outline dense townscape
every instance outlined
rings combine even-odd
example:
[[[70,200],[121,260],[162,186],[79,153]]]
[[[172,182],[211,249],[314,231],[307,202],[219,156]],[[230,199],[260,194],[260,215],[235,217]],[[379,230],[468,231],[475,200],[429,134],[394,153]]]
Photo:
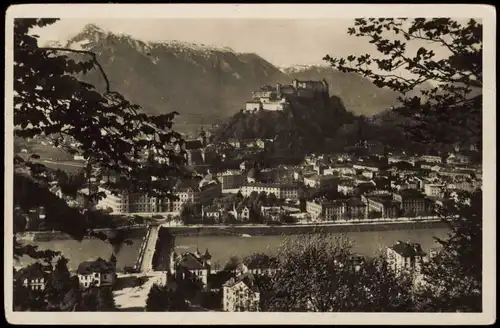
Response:
[[[382,144],[373,144],[362,141],[348,153],[306,155],[301,164],[271,166],[259,160],[260,146],[265,147],[265,142],[261,140],[231,140],[216,144],[209,143],[204,131],[198,140],[187,140],[186,144],[200,147],[186,150],[186,155],[191,172],[189,177],[177,179],[173,187],[176,200],[162,199],[150,197],[145,193],[129,193],[125,190],[113,191],[106,189],[106,182],[120,177],[96,168],[87,177],[83,161],[63,161],[61,165],[81,165],[82,169],[69,175],[59,169],[51,171],[47,177],[51,192],[67,202],[69,206],[82,207],[90,186],[108,196],[94,203],[94,208],[117,217],[134,218],[140,223],[145,222],[138,217],[162,218],[180,224],[277,224],[342,222],[384,219],[422,219],[432,215],[434,205],[445,203],[462,191],[472,192],[481,188],[482,172],[478,151],[456,147],[449,152],[438,154],[393,154],[386,152]],[[221,156],[221,162],[235,162],[242,151],[254,152],[254,156],[242,161],[237,168],[220,171],[219,167],[203,163],[198,164],[191,162],[191,157],[208,149],[215,149],[212,156]],[[43,216],[24,215],[25,223],[24,231],[43,230]],[[28,150],[22,147],[21,155]]]
[[[465,142],[442,140],[429,142],[410,135],[405,142],[389,136],[383,123],[341,111],[334,116],[339,126],[328,133],[329,115],[339,108],[327,80],[294,80],[259,86],[224,125],[202,125],[192,135],[175,133],[174,115],[147,116],[111,89],[107,78],[107,91],[103,95],[71,76],[99,66],[93,61],[89,67],[77,68],[76,60],[58,54],[69,49],[40,49],[28,32],[30,27],[50,25],[52,20],[16,20],[16,43],[20,64],[16,62],[16,74],[21,76],[16,87],[16,132],[14,144],[14,258],[31,257],[35,261],[14,266],[13,311],[161,311],[388,312],[480,312],[482,308],[482,152],[479,129],[479,141],[464,135]],[[188,233],[197,236],[201,232],[232,233],[242,239],[265,234],[286,236],[276,252],[234,256],[223,263],[213,261],[215,251],[198,245],[196,251],[183,251],[175,246],[175,234]],[[427,249],[412,239],[384,245],[373,257],[355,252],[349,232],[438,226],[451,228],[447,239],[436,238],[436,247]],[[67,263],[76,261],[61,252],[34,246],[36,240],[100,239],[114,246],[106,259],[92,254],[73,270]],[[121,265],[116,257],[134,232],[142,238],[135,265]],[[463,101],[440,96],[433,89],[426,94],[446,106]],[[49,114],[38,112],[40,97],[54,100]],[[399,85],[373,76],[359,68],[357,72],[398,91]],[[465,37],[477,29],[473,20],[461,29]],[[66,67],[57,75],[43,72],[44,62],[47,67]],[[374,21],[356,20],[356,24],[377,31]],[[338,71],[349,70],[334,59],[326,58]],[[435,24],[460,29],[453,22],[436,20]],[[336,135],[345,126],[351,126],[346,139]],[[37,94],[41,79],[50,92]],[[90,114],[75,115],[72,108],[87,109]],[[434,29],[417,20],[413,28]],[[391,19],[378,22],[399,30]],[[432,78],[451,83],[443,76],[427,73]],[[468,106],[477,110],[477,95]],[[31,64],[40,71],[23,70]],[[405,109],[418,107],[404,103]]]

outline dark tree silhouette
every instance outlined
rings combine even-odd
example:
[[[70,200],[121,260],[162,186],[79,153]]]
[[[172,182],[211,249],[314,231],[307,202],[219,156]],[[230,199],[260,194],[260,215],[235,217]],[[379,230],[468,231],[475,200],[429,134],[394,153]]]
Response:
[[[79,311],[91,312],[92,311],[98,311],[98,300],[99,288],[95,287],[90,287],[89,289],[83,290],[81,296],[81,300],[76,310]]]
[[[169,305],[168,291],[164,287],[154,284],[149,291],[148,296],[146,303],[146,311],[151,312],[155,312],[168,311],[170,304]]]
[[[117,181],[108,181],[105,186],[112,190],[126,190],[151,194],[161,197],[171,197],[171,179],[180,176],[184,162],[179,146],[183,143],[181,136],[172,130],[173,120],[177,112],[155,116],[144,115],[139,106],[129,102],[120,94],[112,90],[107,76],[92,52],[62,48],[39,47],[36,35],[30,35],[32,28],[53,24],[58,19],[15,19],[14,24],[14,116],[15,136],[22,138],[39,137],[52,140],[55,146],[71,154],[79,153],[86,159],[88,171],[95,167],[116,172],[123,177]],[[66,205],[48,196],[38,197],[46,187],[44,175],[47,169],[39,160],[40,156],[33,154],[26,160],[19,156],[15,156],[16,170],[14,184],[14,197],[26,211],[37,206],[52,208],[45,221],[48,229],[62,231],[79,240],[85,235],[91,235],[109,241],[106,235],[94,232],[91,218],[76,210],[66,209]],[[104,90],[99,92],[94,86],[77,79],[82,75],[96,68],[102,75]],[[156,161],[146,163],[143,159],[143,148],[156,154]],[[89,201],[106,196],[90,188]],[[23,167],[30,169],[29,176],[17,170]],[[65,215],[72,218],[71,225],[63,222]],[[15,253],[22,253],[26,248],[17,248]],[[118,238],[122,243],[126,238]]]
[[[448,202],[443,206],[437,208],[438,213],[449,226],[450,230],[447,238],[443,239],[435,238],[441,247],[425,266],[421,269],[425,275],[425,283],[420,290],[419,305],[421,311],[456,312],[482,312],[482,260],[483,256],[482,239],[482,191],[477,191],[472,193],[466,192],[461,193],[455,202]]]
[[[481,148],[482,114],[482,24],[473,19],[465,23],[446,18],[427,19],[423,18],[410,19],[402,18],[361,18],[355,20],[354,26],[348,29],[348,34],[364,38],[376,48],[379,56],[367,54],[359,56],[351,55],[346,58],[332,58],[327,55],[324,59],[342,72],[353,72],[369,78],[379,87],[386,87],[401,93],[400,104],[394,110],[402,116],[410,118],[412,123],[404,125],[410,139],[423,143],[436,145],[458,143]],[[425,82],[432,82],[434,87],[422,90],[420,95],[414,96],[414,91]],[[424,44],[414,53],[409,53],[407,45],[411,42],[420,42]],[[445,57],[440,57],[433,51],[437,47],[447,50]]]
[[[278,254],[278,265],[276,273],[272,275],[273,293],[266,302],[265,307],[268,311],[331,312],[402,312],[412,311],[411,286],[411,280],[404,276],[397,276],[388,266],[382,257],[367,262],[358,269],[350,260],[352,243],[344,236],[333,238],[329,234],[321,233],[316,235],[306,235],[287,240],[280,248]]]
[[[168,290],[166,287],[155,284],[150,289],[146,303],[146,311],[150,312],[177,311],[187,311],[189,307],[184,298],[182,291],[178,290],[174,291]]]
[[[61,256],[57,261],[53,270],[51,274],[51,278],[47,289],[48,299],[50,304],[55,307],[59,307],[62,302],[64,296],[71,288],[71,275],[68,269],[67,265],[68,261],[65,257]]]
[[[354,72],[370,78],[378,87],[388,87],[401,93],[400,105],[395,108],[395,113],[410,120],[405,129],[410,140],[427,144],[435,149],[442,145],[454,145],[474,147],[481,153],[482,149],[482,42],[482,24],[473,19],[463,23],[448,18],[416,19],[369,18],[355,20],[354,27],[347,29],[350,35],[367,38],[376,48],[378,56],[365,55],[342,58],[324,57],[332,66],[344,72]],[[437,239],[442,248],[423,270],[426,284],[420,290],[417,304],[423,311],[480,312],[482,307],[481,297],[482,293],[482,189],[471,193],[461,193],[458,198],[437,209],[437,214],[449,225],[451,232],[447,239]],[[426,42],[415,54],[408,54],[407,47],[408,42]],[[434,82],[434,87],[422,90],[419,96],[410,96],[423,82]],[[439,58],[430,47],[440,47],[448,52],[444,57]]]
[[[98,291],[97,300],[97,311],[104,312],[108,312],[117,310],[116,309],[116,307],[111,287],[100,287]]]

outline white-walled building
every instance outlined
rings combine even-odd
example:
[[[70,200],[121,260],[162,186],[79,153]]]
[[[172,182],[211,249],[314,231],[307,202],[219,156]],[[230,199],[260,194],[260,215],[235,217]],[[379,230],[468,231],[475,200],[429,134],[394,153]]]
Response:
[[[270,183],[272,184],[256,183],[252,184],[246,184],[241,188],[241,192],[243,196],[247,197],[254,191],[258,193],[265,192],[269,195],[269,194],[273,194],[279,199],[299,199],[299,187],[294,184],[279,184]]]
[[[442,163],[442,159],[440,156],[424,155],[422,156],[420,156],[419,159],[420,161],[428,163]]]
[[[111,209],[113,215],[128,214],[133,214],[176,213],[180,213],[183,205],[187,203],[207,205],[211,203],[213,199],[222,195],[222,185],[216,181],[208,182],[202,180],[201,182],[194,180],[189,180],[179,181],[174,188],[173,194],[178,198],[175,200],[163,199],[156,197],[151,197],[144,193],[129,193],[125,191],[120,192],[116,195],[109,190],[99,187],[99,191],[104,192],[108,196],[99,201],[96,207],[102,209]]]
[[[85,288],[89,288],[93,286],[97,287],[106,286],[112,286],[115,282],[117,277],[116,274],[116,262],[106,261],[99,257],[96,261],[87,261],[83,262],[78,266],[77,273],[79,282],[81,287]]]
[[[226,312],[259,312],[260,293],[256,285],[253,275],[249,271],[227,281],[223,286],[222,309]]]
[[[420,273],[421,267],[427,255],[422,249],[420,244],[400,241],[399,241],[394,245],[387,248],[387,260],[390,265],[392,269],[398,272],[407,271],[416,273]]]
[[[426,183],[424,186],[424,193],[426,196],[433,197],[442,197],[443,193],[443,187],[445,187],[441,184],[434,184]]]
[[[47,286],[48,280],[50,276],[49,272],[47,272],[39,262],[33,264],[21,269],[17,271],[14,277],[16,281],[20,281],[23,287],[36,291],[41,291],[45,290]]]
[[[205,289],[208,284],[208,276],[211,272],[211,255],[207,248],[206,251],[203,255],[197,249],[196,253],[186,253],[182,255],[179,255],[174,252],[171,253],[170,264],[170,272],[177,280],[190,279],[199,279]]]

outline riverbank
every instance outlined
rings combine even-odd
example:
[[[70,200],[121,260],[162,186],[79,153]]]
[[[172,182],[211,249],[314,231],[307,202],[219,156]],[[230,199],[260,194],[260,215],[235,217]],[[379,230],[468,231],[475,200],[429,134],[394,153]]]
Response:
[[[319,232],[334,233],[339,233],[381,231],[406,230],[414,230],[447,228],[447,224],[438,219],[429,219],[425,220],[386,221],[336,223],[308,224],[282,225],[271,226],[267,225],[245,225],[223,226],[190,226],[186,227],[162,225],[162,228],[168,229],[173,235],[182,237],[195,236],[239,236],[243,237],[262,236],[297,235]]]
[[[230,226],[212,225],[194,225],[186,226],[163,224],[162,227],[169,230],[176,236],[241,236],[245,237],[258,236],[292,235],[312,233],[321,231],[331,233],[339,233],[400,230],[415,230],[441,228],[447,228],[446,224],[437,219],[403,220],[399,219],[394,221],[386,221],[380,220],[368,222],[342,222],[310,224],[272,225],[234,225]],[[70,236],[59,231],[35,231],[16,234],[16,238],[20,241],[29,242],[44,242],[62,240],[69,240],[74,239]],[[145,236],[147,225],[138,225],[133,227],[123,228],[124,229],[130,229],[130,238],[141,238]],[[114,232],[109,229],[96,229],[99,231],[112,234]],[[88,236],[83,239],[93,239],[93,237]]]
[[[68,240],[75,239],[71,237],[71,236],[59,231],[29,231],[16,234],[16,239],[21,242],[45,242],[63,240]],[[127,229],[130,230],[130,238],[141,238],[144,234],[147,227],[146,225],[136,225],[136,226],[117,228],[117,230],[123,230]],[[115,231],[111,229],[95,229],[94,232],[102,232],[107,233],[110,237]],[[89,236],[85,236],[83,240],[95,239],[95,237]]]

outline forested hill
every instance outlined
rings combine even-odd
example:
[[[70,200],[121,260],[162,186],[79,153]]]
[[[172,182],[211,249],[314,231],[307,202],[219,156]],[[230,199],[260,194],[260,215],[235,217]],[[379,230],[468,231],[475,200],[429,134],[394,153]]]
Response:
[[[346,124],[353,124],[356,119],[354,115],[346,110],[340,98],[335,96],[328,98],[304,99],[290,98],[290,107],[282,111],[268,111],[262,110],[254,112],[241,111],[234,115],[214,133],[214,142],[223,141],[231,138],[240,139],[252,139],[257,138],[274,140],[274,147],[277,152],[286,152],[290,154],[300,154],[304,152],[322,149],[330,139],[334,139],[340,127]]]

